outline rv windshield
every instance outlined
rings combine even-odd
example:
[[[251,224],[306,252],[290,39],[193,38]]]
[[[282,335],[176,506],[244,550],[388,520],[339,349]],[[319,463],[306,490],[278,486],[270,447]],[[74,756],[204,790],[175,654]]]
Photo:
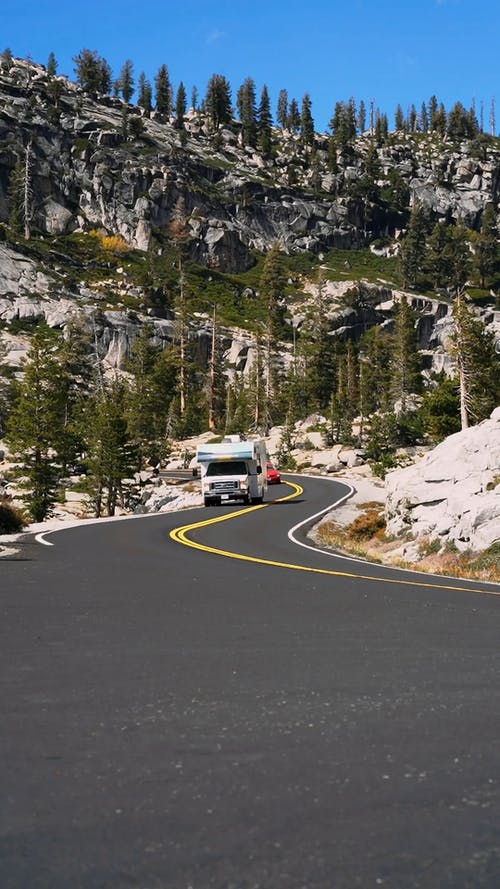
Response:
[[[213,462],[208,465],[206,473],[207,476],[245,475],[247,474],[247,468],[244,461],[222,461],[220,462]]]

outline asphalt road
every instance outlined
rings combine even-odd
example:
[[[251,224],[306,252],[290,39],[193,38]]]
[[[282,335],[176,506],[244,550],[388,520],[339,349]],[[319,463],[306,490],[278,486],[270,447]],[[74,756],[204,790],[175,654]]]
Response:
[[[298,498],[247,511],[229,520],[198,528],[185,536],[198,545],[251,557],[243,560],[181,545],[169,537],[172,528],[240,512],[240,507],[213,508],[110,523],[91,524],[50,535],[51,547],[33,543],[16,560],[0,560],[1,643],[0,654],[0,887],[6,889],[336,889],[375,887],[456,889],[500,886],[500,707],[499,588],[385,569],[303,549],[288,539],[287,531],[343,494],[343,485],[311,478]],[[253,561],[258,558],[284,565],[311,566],[314,572]],[[285,496],[287,488],[270,489],[269,496]]]

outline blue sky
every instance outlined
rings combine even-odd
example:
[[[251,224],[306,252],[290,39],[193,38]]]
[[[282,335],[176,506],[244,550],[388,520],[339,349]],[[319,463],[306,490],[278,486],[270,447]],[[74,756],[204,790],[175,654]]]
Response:
[[[255,80],[258,97],[263,84],[267,83],[274,113],[280,88],[299,101],[306,92],[310,93],[316,129],[325,131],[337,100],[363,99],[368,107],[371,99],[387,114],[392,128],[396,104],[419,106],[434,93],[448,108],[458,100],[468,107],[474,99],[478,112],[483,101],[485,129],[489,129],[491,98],[497,98],[497,118],[500,124],[500,102],[498,52],[500,33],[500,0],[321,0],[177,0],[83,0],[0,0],[0,49],[10,48],[14,55],[46,64],[50,51],[55,53],[59,72],[74,79],[74,57],[84,48],[95,50],[108,61],[116,77],[126,59],[133,61],[136,81],[142,70],[152,82],[161,64],[167,64],[175,90],[180,80],[184,81],[189,99],[194,84],[202,98],[211,73],[225,74],[232,86],[234,101],[239,86],[248,75]]]

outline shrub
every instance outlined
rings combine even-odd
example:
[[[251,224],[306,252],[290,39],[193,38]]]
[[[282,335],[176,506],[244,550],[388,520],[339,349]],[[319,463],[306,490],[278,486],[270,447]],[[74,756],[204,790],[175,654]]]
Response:
[[[17,533],[21,531],[26,526],[27,522],[25,517],[22,511],[4,499],[0,500],[0,533],[4,534]]]
[[[347,529],[347,535],[350,539],[357,540],[367,540],[375,536],[380,536],[385,529],[386,525],[384,515],[379,510],[373,509],[369,509],[350,524]]]
[[[439,538],[424,538],[419,544],[418,549],[421,557],[425,557],[430,555],[439,553],[442,547]]]
[[[118,254],[124,254],[130,252],[130,247],[123,237],[120,235],[113,235],[111,236],[103,236],[101,239],[101,244],[104,250]]]

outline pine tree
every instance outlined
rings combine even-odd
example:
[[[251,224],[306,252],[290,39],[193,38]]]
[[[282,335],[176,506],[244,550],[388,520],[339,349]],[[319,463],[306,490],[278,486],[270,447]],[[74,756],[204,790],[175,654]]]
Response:
[[[296,99],[292,98],[290,102],[289,109],[287,127],[291,133],[295,134],[299,131],[301,124],[301,117],[298,104]]]
[[[460,225],[449,227],[450,238],[448,248],[450,263],[449,284],[448,289],[451,295],[459,295],[463,290],[470,274],[472,265],[471,254],[469,247],[469,234],[466,228]]]
[[[158,427],[156,419],[156,395],[154,383],[154,371],[158,354],[158,350],[153,341],[153,330],[150,324],[144,324],[141,329],[139,335],[133,344],[131,356],[127,364],[127,370],[132,376],[132,382],[126,393],[126,401],[125,410],[128,428],[137,458],[136,469],[140,471],[151,456],[157,454],[160,448],[158,440]]]
[[[462,429],[487,418],[500,401],[500,361],[495,349],[494,335],[487,330],[468,304],[460,292],[455,301],[454,310],[455,327],[454,342],[454,350],[458,367],[460,390],[460,413]]]
[[[452,235],[450,234],[451,228],[443,222],[437,222],[434,227],[428,239],[427,246],[427,252],[425,260],[426,267],[431,275],[433,283],[436,289],[446,289],[449,283],[451,274],[451,255],[452,251],[450,247]]]
[[[88,489],[92,499],[96,518],[100,517],[105,509],[108,516],[114,516],[119,499],[123,503],[122,480],[130,476],[134,468],[135,460],[127,426],[125,401],[126,397],[126,388],[123,382],[116,379],[102,393],[94,399],[89,419],[88,440],[88,460],[89,470]]]
[[[184,129],[185,123],[184,119],[186,114],[187,106],[187,100],[186,91],[183,82],[181,81],[178,88],[175,105],[176,123],[176,127],[179,129]]]
[[[429,129],[429,121],[427,108],[424,102],[421,106],[420,120],[420,124],[422,132],[428,133]]]
[[[406,236],[402,244],[400,255],[400,265],[405,287],[409,285],[415,285],[421,275],[426,248],[426,238],[428,226],[428,215],[422,206],[417,203],[412,209]]]
[[[262,154],[266,159],[271,155],[272,142],[272,117],[270,107],[270,101],[267,86],[263,85],[259,106],[257,114],[257,135],[259,148]]]
[[[438,105],[438,101],[435,95],[432,95],[429,101],[428,110],[428,114],[430,129],[432,132],[436,131],[437,127]]]
[[[249,76],[240,87],[237,93],[237,108],[241,124],[241,132],[242,144],[254,147],[257,141],[257,120],[255,83]]]
[[[149,117],[152,110],[152,88],[151,83],[147,79],[144,72],[141,72],[139,77],[138,86],[139,91],[138,102],[138,106],[143,110],[145,115]]]
[[[486,285],[486,279],[491,279],[495,274],[500,266],[500,255],[498,226],[496,213],[494,207],[490,204],[485,210],[483,214],[481,229],[476,241],[475,250],[474,264],[479,274],[480,280],[480,285],[483,289]]]
[[[360,134],[363,135],[365,131],[366,127],[366,108],[365,104],[363,100],[361,100],[359,106],[357,118],[357,123]]]
[[[425,393],[422,408],[422,418],[425,426],[426,432],[434,442],[438,443],[448,436],[460,431],[461,427],[460,418],[460,405],[459,384],[458,380],[447,378],[442,373],[435,382],[434,386]]]
[[[288,118],[289,114],[288,103],[288,93],[286,89],[282,89],[279,94],[277,106],[276,119],[279,125],[283,129],[288,126]]]
[[[155,107],[157,112],[164,117],[168,118],[172,112],[173,96],[173,92],[168,69],[167,64],[162,64],[157,73],[155,80]]]
[[[232,111],[231,94],[231,88],[228,80],[223,75],[213,74],[210,79],[207,88],[204,105],[212,130],[216,132],[222,127],[231,122]]]
[[[394,402],[400,402],[400,413],[406,414],[408,405],[408,399],[410,395],[421,392],[422,388],[421,365],[419,354],[413,314],[406,298],[403,294],[399,303],[395,320],[395,330],[392,343],[391,368],[391,391]]]
[[[265,393],[264,401],[265,407],[265,416],[264,427],[268,429],[270,422],[270,409],[273,399],[278,387],[278,341],[284,330],[284,292],[286,284],[286,279],[282,263],[280,245],[276,242],[267,255],[265,259],[261,276],[259,289],[264,308],[265,319],[264,326],[264,356],[263,363],[264,367]]]
[[[110,89],[112,77],[111,69],[107,61],[96,52],[88,49],[83,49],[80,54],[73,59],[75,63],[75,72],[77,81],[83,90],[92,93],[108,93]]]
[[[337,356],[334,346],[334,341],[331,335],[331,326],[328,318],[326,297],[322,269],[319,270],[314,303],[306,314],[301,330],[301,336],[299,342],[299,355],[303,369],[304,383],[303,389],[304,407],[307,411],[314,410],[324,410],[328,406],[332,393],[335,389],[337,377]]]
[[[52,332],[40,327],[32,338],[22,382],[18,383],[16,401],[8,421],[6,438],[14,453],[20,456],[22,463],[22,475],[26,477],[28,490],[26,498],[28,508],[34,521],[41,522],[50,514],[56,495],[56,484],[59,473],[56,465],[57,450],[60,445],[64,421],[64,409],[66,381],[62,378],[60,366],[57,359],[57,342]]]
[[[47,66],[47,73],[49,77],[56,77],[58,64],[55,57],[54,53],[50,52],[48,59]]]
[[[118,88],[118,93],[120,93],[127,104],[130,102],[134,92],[134,87],[133,64],[131,60],[126,60],[122,68],[117,82]]]
[[[312,105],[311,98],[307,92],[302,99],[301,118],[301,135],[303,143],[307,146],[312,146],[314,142],[314,122],[311,111]]]
[[[215,429],[224,428],[225,422],[226,394],[226,380],[224,372],[224,353],[217,323],[217,306],[213,306],[211,337],[211,345],[208,390],[208,429]]]
[[[185,419],[187,410],[188,394],[187,339],[188,335],[187,328],[187,310],[186,285],[184,271],[184,257],[190,236],[184,201],[181,197],[175,206],[170,225],[170,235],[176,247],[178,258],[179,291],[176,303],[178,329],[179,357],[179,412],[181,420]]]
[[[395,118],[395,129],[397,132],[401,132],[405,131],[406,127],[404,116],[402,108],[400,104],[398,104],[396,109]]]

